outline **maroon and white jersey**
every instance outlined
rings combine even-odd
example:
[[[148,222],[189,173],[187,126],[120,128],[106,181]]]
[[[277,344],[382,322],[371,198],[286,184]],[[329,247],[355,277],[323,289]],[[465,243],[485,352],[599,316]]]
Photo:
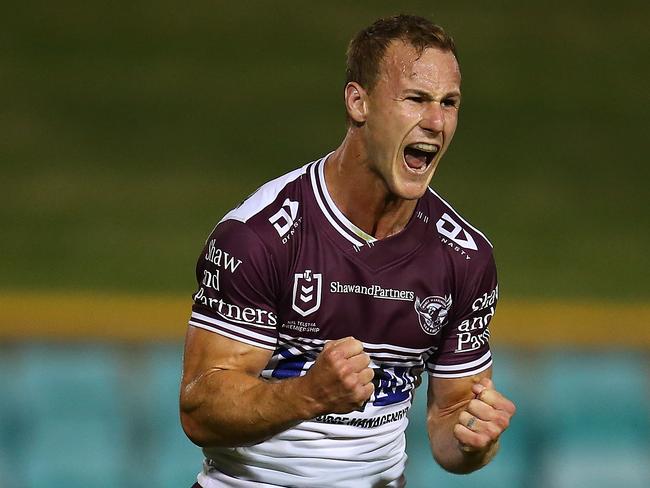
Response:
[[[410,222],[399,234],[377,241],[350,222],[335,206],[324,181],[325,157],[267,183],[221,220],[209,237],[197,263],[197,290],[189,324],[274,353],[261,376],[267,379],[283,379],[306,374],[327,341],[352,336],[361,341],[375,371],[375,393],[362,410],[343,415],[321,415],[252,447],[204,449],[206,460],[199,480],[204,487],[229,486],[348,486],[360,487],[402,486],[406,458],[404,433],[414,392],[423,369],[436,378],[458,378],[478,373],[491,366],[488,325],[495,311],[498,289],[491,243],[433,191],[428,191],[419,201]]]

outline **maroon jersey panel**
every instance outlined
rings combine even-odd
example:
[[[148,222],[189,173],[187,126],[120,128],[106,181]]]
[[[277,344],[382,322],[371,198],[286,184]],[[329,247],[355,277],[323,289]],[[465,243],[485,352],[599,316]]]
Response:
[[[196,275],[199,288],[195,295],[190,324],[198,327],[217,332],[228,337],[259,347],[274,350],[276,345],[278,318],[274,297],[277,281],[275,270],[263,243],[253,231],[242,223],[234,220],[229,220],[219,224],[210,236],[197,262]]]
[[[190,323],[275,352],[262,376],[281,379],[306,373],[326,341],[352,335],[363,343],[375,369],[376,395],[369,401],[377,406],[408,402],[424,368],[437,377],[463,377],[483,371],[491,365],[488,325],[494,313],[498,296],[496,273],[491,244],[432,190],[418,201],[414,215],[402,233],[377,241],[353,225],[334,205],[324,180],[324,158],[268,183],[223,218],[210,237],[197,265],[198,290]]]

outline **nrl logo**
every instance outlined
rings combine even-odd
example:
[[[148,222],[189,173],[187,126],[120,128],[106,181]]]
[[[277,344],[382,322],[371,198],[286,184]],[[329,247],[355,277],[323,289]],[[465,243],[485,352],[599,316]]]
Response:
[[[302,273],[295,273],[294,278],[292,304],[292,308],[302,316],[306,316],[316,311],[320,307],[322,287],[322,274],[313,274],[311,270],[306,270]]]
[[[437,296],[430,296],[421,301],[416,297],[414,307],[417,313],[420,324],[425,333],[432,335],[436,335],[446,323],[452,303],[451,295],[443,297]]]

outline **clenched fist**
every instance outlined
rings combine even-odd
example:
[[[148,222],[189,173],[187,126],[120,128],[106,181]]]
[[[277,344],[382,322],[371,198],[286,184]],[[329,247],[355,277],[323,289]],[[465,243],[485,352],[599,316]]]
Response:
[[[304,377],[305,392],[316,402],[317,415],[328,413],[347,413],[361,408],[374,392],[374,387],[372,380],[374,375],[373,370],[369,368],[370,360],[369,356],[364,352],[362,343],[351,336],[341,339],[327,342],[313,365]]]
[[[480,382],[473,385],[472,390],[475,396],[460,414],[459,421],[454,427],[454,435],[459,442],[462,450],[466,452],[476,452],[485,450],[497,441],[500,435],[506,430],[509,425],[511,417],[515,414],[516,409],[513,403],[493,388],[494,384],[489,378],[483,378]]]

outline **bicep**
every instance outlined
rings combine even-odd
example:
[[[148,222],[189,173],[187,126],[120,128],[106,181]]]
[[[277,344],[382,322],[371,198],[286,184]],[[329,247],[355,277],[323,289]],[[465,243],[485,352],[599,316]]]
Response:
[[[257,378],[271,357],[272,351],[254,346],[228,338],[220,334],[202,329],[197,327],[189,326],[186,335],[183,363],[183,371],[181,387],[181,396],[189,386],[198,381],[207,374],[218,371],[238,371]]]
[[[483,378],[492,378],[492,366],[483,371],[474,375],[458,378],[443,378],[432,376],[429,377],[429,381],[427,399],[427,415],[429,422],[448,416],[460,410],[475,397],[471,387]]]

